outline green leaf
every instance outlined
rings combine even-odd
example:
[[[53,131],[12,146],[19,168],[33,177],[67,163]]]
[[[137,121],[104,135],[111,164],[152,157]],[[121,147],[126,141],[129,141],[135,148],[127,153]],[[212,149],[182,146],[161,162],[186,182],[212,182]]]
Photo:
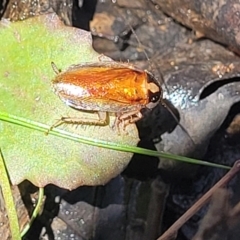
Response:
[[[1,21],[0,32],[1,50],[0,77],[0,111],[5,112],[31,120],[41,122],[52,126],[61,116],[70,117],[98,118],[96,114],[73,110],[67,106],[53,93],[51,82],[55,75],[50,62],[56,63],[57,67],[63,70],[74,64],[86,62],[98,62],[101,56],[101,61],[107,59],[95,52],[92,48],[91,34],[80,29],[64,26],[55,14],[50,14],[29,19],[25,21],[11,23],[5,20]],[[18,184],[26,178],[39,187],[43,187],[47,184],[52,183],[62,188],[73,189],[82,185],[93,185],[104,184],[123,170],[131,158],[132,153],[121,152],[83,144],[59,138],[36,131],[5,122],[0,122],[0,143],[5,159],[10,178],[13,184]],[[139,140],[135,124],[128,125],[126,132],[121,134],[112,130],[110,126],[100,127],[94,126],[78,126],[69,124],[58,127],[67,131],[95,139],[117,142],[126,145],[135,146]],[[112,125],[116,117],[110,116],[110,125]]]

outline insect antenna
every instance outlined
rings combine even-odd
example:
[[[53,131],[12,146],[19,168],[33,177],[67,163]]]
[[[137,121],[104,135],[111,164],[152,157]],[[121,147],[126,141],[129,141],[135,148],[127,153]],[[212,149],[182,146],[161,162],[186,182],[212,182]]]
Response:
[[[156,69],[158,70],[158,74],[160,78],[159,81],[163,84],[164,84],[165,87],[168,92],[168,90],[167,86],[163,79],[163,75],[162,74],[160,70],[159,72],[159,68],[156,65],[156,63],[153,63],[148,56],[147,52],[145,50],[146,47],[142,44],[140,40],[132,26],[131,26],[129,22],[127,22],[127,23],[133,34],[135,38],[138,43],[139,47],[143,52],[146,58],[149,63],[150,70],[152,71],[153,69],[152,65],[154,64]]]
[[[163,76],[156,63],[151,61],[149,57],[148,56],[147,52],[145,50],[146,46],[145,48],[143,44],[142,44],[134,29],[128,21],[126,21],[126,22],[135,38],[140,48],[143,52],[146,58],[149,63],[150,70],[152,70],[153,68],[152,66],[154,63],[155,67],[154,69],[157,69],[159,77],[159,79],[158,79],[164,86],[167,92],[169,93],[169,90],[164,80]],[[180,122],[180,121],[173,111],[168,105],[167,101],[163,100],[161,100],[161,104],[169,111],[171,115],[184,133],[188,136],[192,144],[195,145],[195,143],[191,136],[190,135],[187,130]],[[157,54],[158,53],[154,54],[156,56]]]

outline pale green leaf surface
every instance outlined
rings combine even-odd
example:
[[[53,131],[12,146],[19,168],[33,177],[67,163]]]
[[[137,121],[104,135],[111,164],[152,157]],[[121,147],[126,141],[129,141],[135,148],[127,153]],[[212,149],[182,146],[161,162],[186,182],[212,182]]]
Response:
[[[99,61],[99,54],[92,49],[91,35],[85,31],[63,25],[55,14],[50,14],[29,19],[25,21],[11,23],[5,20],[1,21],[0,30],[1,53],[0,64],[0,110],[11,114],[47,124],[52,125],[62,116],[97,118],[97,114],[83,112],[74,110],[65,105],[52,90],[51,80],[56,76],[51,66],[52,61],[62,70],[66,69],[71,65],[86,62],[94,62]],[[12,183],[17,184],[27,178],[34,184],[41,187],[51,183],[63,188],[72,189],[82,185],[97,185],[105,183],[121,172],[128,163],[132,154],[77,143],[64,139],[59,138],[9,123],[0,122],[0,142]],[[135,146],[138,141],[138,135],[135,125],[131,124],[127,128],[126,133],[119,134],[108,126],[103,127],[89,126],[63,125],[59,127],[82,136],[88,136],[93,138]],[[112,125],[115,117],[111,116],[110,120]]]

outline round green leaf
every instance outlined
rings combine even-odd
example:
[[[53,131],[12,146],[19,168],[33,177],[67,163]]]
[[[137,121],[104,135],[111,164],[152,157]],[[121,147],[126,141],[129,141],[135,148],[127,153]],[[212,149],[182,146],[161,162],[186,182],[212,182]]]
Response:
[[[51,66],[51,62],[55,63],[59,69],[67,69],[70,65],[88,62],[96,62],[110,59],[95,52],[92,48],[92,41],[90,33],[76,28],[65,26],[54,13],[32,18],[24,21],[11,23],[6,20],[1,20],[0,31],[1,53],[0,75],[0,111],[6,112],[32,120],[47,124],[51,127],[60,117],[97,118],[97,113],[87,113],[69,108],[53,93],[51,80],[56,76]],[[123,170],[131,158],[131,153],[120,152],[79,143],[49,135],[6,122],[0,122],[0,146],[4,154],[7,167],[12,183],[17,184],[26,179],[30,180],[34,184],[41,187],[51,183],[63,188],[72,189],[82,185],[95,185],[104,184]],[[135,146],[139,140],[137,130],[134,124],[129,125],[124,133],[112,130],[111,126],[115,120],[115,116],[110,116],[110,126],[98,127],[99,126],[72,125],[66,124],[59,127],[70,132],[80,135],[102,140]]]

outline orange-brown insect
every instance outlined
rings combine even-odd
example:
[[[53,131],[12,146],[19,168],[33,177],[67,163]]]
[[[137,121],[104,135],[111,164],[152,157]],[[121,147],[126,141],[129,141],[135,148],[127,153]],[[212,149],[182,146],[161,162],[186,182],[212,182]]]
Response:
[[[143,108],[147,108],[152,109],[162,100],[162,90],[159,84],[152,74],[145,70],[145,71],[139,69],[129,64],[123,63],[112,62],[89,63],[74,65],[64,72],[58,72],[55,65],[53,64],[54,71],[58,73],[56,78],[52,81],[55,92],[65,104],[78,110],[95,111],[99,114],[99,120],[86,120],[67,118],[62,118],[63,122],[88,124],[103,125],[107,125],[107,113],[116,113],[116,118],[115,125],[117,128],[122,121],[123,123],[123,128],[129,124],[137,121],[142,117],[140,110]]]

